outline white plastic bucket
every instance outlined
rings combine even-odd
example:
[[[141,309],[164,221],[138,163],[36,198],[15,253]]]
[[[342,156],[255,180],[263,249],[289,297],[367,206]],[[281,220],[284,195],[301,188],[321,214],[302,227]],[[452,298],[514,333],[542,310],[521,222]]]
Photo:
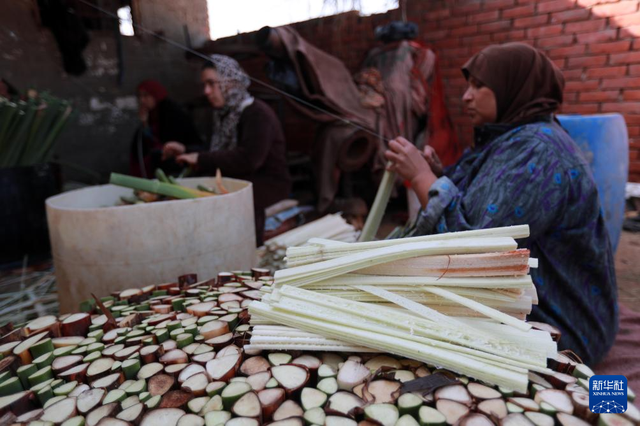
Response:
[[[167,201],[136,205],[116,206],[122,196],[130,196],[133,190],[112,185],[95,186],[65,193],[46,199],[48,225],[55,268],[61,312],[77,311],[81,301],[91,298],[92,293],[99,297],[117,290],[174,281],[182,274],[197,273],[199,279],[210,279],[220,271],[246,269],[256,265],[255,234],[252,187],[250,182],[226,178],[224,184],[230,194],[193,199]],[[184,185],[195,188],[199,184],[215,186],[213,178],[189,178],[180,180]]]

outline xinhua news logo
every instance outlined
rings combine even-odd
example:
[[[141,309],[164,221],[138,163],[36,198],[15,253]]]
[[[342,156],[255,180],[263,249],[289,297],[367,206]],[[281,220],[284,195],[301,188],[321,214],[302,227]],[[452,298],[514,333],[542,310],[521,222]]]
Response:
[[[627,409],[627,380],[625,376],[619,375],[594,375],[589,380],[589,400],[590,410],[594,413],[624,413]]]

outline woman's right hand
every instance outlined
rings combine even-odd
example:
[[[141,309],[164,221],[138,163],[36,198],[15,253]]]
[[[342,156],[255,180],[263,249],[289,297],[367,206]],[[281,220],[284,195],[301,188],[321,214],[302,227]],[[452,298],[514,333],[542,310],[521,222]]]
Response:
[[[425,146],[423,152],[423,156],[426,160],[434,174],[438,177],[443,177],[443,166],[441,162],[434,149],[430,146]]]
[[[185,153],[186,149],[185,145],[179,142],[175,141],[171,141],[166,143],[163,147],[162,158],[163,161],[172,158],[176,157]]]

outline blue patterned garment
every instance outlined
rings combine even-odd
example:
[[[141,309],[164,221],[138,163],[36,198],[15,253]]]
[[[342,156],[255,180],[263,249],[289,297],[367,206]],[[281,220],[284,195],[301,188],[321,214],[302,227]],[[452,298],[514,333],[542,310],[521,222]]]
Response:
[[[519,247],[530,249],[532,257],[539,259],[539,267],[530,270],[538,292],[539,302],[528,319],[553,324],[561,330],[560,349],[572,349],[587,363],[592,365],[601,360],[612,345],[618,328],[617,292],[613,257],[594,181],[589,166],[574,141],[550,116],[525,125],[486,125],[477,130],[475,148],[466,152],[456,165],[452,166],[430,188],[428,206],[418,219],[417,234],[439,233],[522,224],[530,224],[531,238],[518,241]]]

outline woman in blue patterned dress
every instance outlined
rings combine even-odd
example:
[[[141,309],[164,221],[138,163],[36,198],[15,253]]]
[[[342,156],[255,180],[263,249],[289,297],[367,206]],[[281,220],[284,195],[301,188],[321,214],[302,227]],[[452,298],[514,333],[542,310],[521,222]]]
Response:
[[[522,224],[530,224],[531,236],[519,242],[520,247],[531,249],[531,256],[539,259],[539,267],[530,271],[539,296],[539,303],[527,318],[552,324],[561,330],[560,348],[572,348],[587,364],[594,364],[603,358],[614,341],[618,326],[617,290],[612,252],[591,171],[576,144],[553,117],[562,102],[564,79],[560,70],[542,53],[523,43],[490,46],[472,57],[461,69],[469,84],[462,99],[474,125],[474,144],[456,164],[441,173],[432,151],[419,152],[412,144],[401,138],[392,141],[386,154],[392,169],[411,183],[423,207],[417,226],[418,235]]]

